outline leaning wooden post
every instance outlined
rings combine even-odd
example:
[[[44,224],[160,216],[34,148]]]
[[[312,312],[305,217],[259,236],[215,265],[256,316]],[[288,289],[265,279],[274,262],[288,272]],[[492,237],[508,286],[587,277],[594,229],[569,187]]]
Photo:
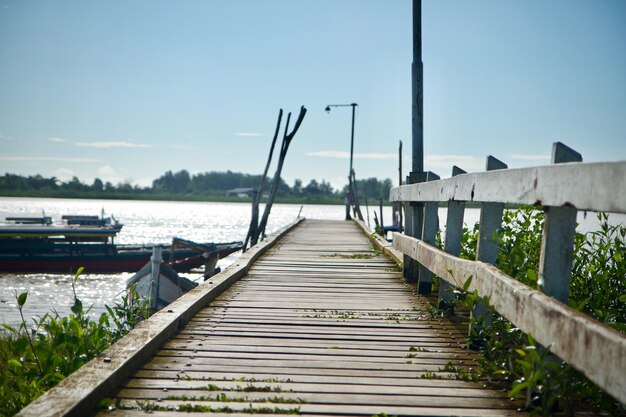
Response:
[[[426,202],[424,206],[423,226],[421,236],[421,240],[433,246],[436,244],[436,237],[438,226],[438,202]],[[418,275],[418,293],[428,295],[432,293],[432,272],[423,266],[419,264]],[[425,173],[426,175],[426,181],[433,181],[441,179],[438,175],[429,171]]]
[[[283,108],[279,109],[279,113],[274,135],[271,145],[269,154],[264,171],[261,177],[257,191],[253,192],[252,205],[252,214],[250,226],[243,247],[243,251],[245,253],[249,239],[253,239],[251,246],[255,245],[257,242],[256,240],[258,224],[259,206],[260,198],[261,200],[264,185],[271,162],[275,146],[280,129],[283,112]]]
[[[265,234],[265,230],[270,212],[281,180],[281,174],[285,158],[290,144],[302,123],[307,111],[305,107],[301,106],[300,112],[293,129],[289,134],[288,132],[289,124],[291,113],[288,114],[281,148],[279,158],[272,185],[264,210],[264,212],[258,227],[255,239],[258,239],[259,236],[263,237]]]
[[[444,251],[450,254],[458,257],[460,253],[463,230],[463,225],[465,205],[464,201],[453,201],[448,201],[446,225]],[[454,287],[446,281],[442,280],[439,290],[439,308],[449,313],[453,313]],[[453,177],[467,172],[456,166],[453,166],[452,173]]]
[[[481,210],[479,224],[479,233],[476,260],[495,265],[498,257],[499,247],[497,240],[497,233],[501,226],[504,207],[504,203],[481,203]],[[486,326],[491,322],[492,318],[486,305],[482,300],[478,300],[474,307],[472,314],[475,319],[482,319]],[[486,171],[498,170],[509,168],[506,164],[490,155],[487,157],[486,166]],[[470,335],[471,343],[476,346],[481,343],[480,338],[477,337],[477,332],[481,326],[470,328]]]
[[[545,214],[538,279],[538,286],[546,294],[557,299],[563,303],[568,305],[570,281],[572,269],[574,243],[576,224],[577,209],[573,207],[559,206],[544,207]],[[552,149],[552,163],[582,162],[582,155],[560,142],[555,142]]]

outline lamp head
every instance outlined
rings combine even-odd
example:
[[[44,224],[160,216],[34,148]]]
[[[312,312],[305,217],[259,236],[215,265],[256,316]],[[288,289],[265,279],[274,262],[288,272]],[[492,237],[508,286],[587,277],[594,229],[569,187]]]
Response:
[[[329,113],[330,113],[331,109],[330,106],[327,106],[325,109],[326,112]]]

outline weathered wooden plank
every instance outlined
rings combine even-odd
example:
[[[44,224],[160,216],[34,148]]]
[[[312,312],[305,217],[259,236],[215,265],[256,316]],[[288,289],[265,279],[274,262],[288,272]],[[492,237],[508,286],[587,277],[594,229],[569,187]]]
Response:
[[[409,340],[415,338],[432,338],[441,340],[443,335],[430,329],[413,329],[408,326],[402,330],[402,334],[398,335],[398,329],[387,329],[383,327],[372,329],[367,327],[347,326],[318,326],[312,325],[308,326],[298,325],[262,325],[242,323],[232,325],[225,323],[214,323],[209,327],[188,325],[184,330],[190,333],[205,332],[210,330],[221,332],[235,331],[244,332],[260,332],[280,335],[285,334],[294,335],[335,336],[339,335],[350,336],[357,336],[370,337],[368,336],[401,338]],[[451,340],[455,336],[448,336]],[[352,320],[348,318],[346,322]]]
[[[260,381],[256,382],[227,380],[207,380],[135,378],[131,378],[124,384],[124,388],[145,389],[153,389],[157,388],[164,392],[188,390],[201,390],[206,393],[209,385],[219,392],[229,391],[244,392],[242,388],[251,387],[269,387],[274,392],[286,392],[329,393],[336,393],[341,392],[349,394],[390,394],[410,396],[415,395],[440,397],[501,398],[508,399],[507,393],[500,390],[478,387],[474,384],[458,385],[443,384],[444,380],[416,380],[422,383],[406,386],[407,380],[400,380],[394,385],[380,385],[380,379],[368,379],[366,384],[361,380],[357,381],[345,379],[343,385],[327,381],[297,382],[274,382]],[[283,381],[291,381],[284,378]]]
[[[137,409],[131,410],[125,409],[127,410],[112,410],[102,411],[95,415],[98,417],[145,417],[148,415],[155,417],[179,417],[184,414],[178,411],[145,411]],[[239,417],[250,417],[250,413],[231,412],[227,413],[221,413],[215,412],[210,415],[216,416]],[[255,413],[255,417],[275,417],[278,416],[274,413],[269,414],[265,413]],[[333,417],[329,414],[319,414],[315,417]]]
[[[310,361],[339,361],[343,363],[358,362],[365,362],[373,364],[387,364],[436,365],[442,368],[449,363],[458,366],[462,365],[472,367],[476,366],[475,358],[465,359],[465,357],[455,360],[451,360],[449,352],[441,354],[439,358],[426,357],[426,355],[406,357],[408,355],[393,357],[375,356],[371,355],[367,356],[363,356],[338,352],[334,354],[326,354],[318,352],[312,354],[298,353],[294,352],[288,353],[281,353],[273,351],[265,352],[261,351],[245,352],[238,351],[232,352],[190,350],[182,351],[177,351],[169,349],[160,349],[158,356],[165,359],[170,358],[190,358],[205,362],[204,361],[228,359],[244,360],[299,361],[305,362]],[[330,349],[335,350],[339,351],[339,349]]]
[[[387,415],[404,416],[432,416],[434,417],[443,416],[447,417],[461,415],[468,417],[519,417],[521,414],[512,410],[499,410],[495,409],[483,410],[469,410],[447,408],[443,409],[428,407],[418,407],[403,408],[397,407],[387,407],[369,408],[366,406],[354,406],[349,408],[345,406],[340,410],[342,416],[352,415],[357,416]],[[104,411],[98,414],[97,417],[146,417],[146,411],[132,410],[116,410],[114,411]],[[314,411],[310,411],[303,409],[300,410],[299,415],[310,415],[314,414],[317,417],[322,417],[337,416],[332,406],[325,406],[324,410],[319,407]],[[181,413],[174,411],[151,411],[150,415],[156,417],[180,417]],[[212,413],[211,415],[234,417],[249,417],[251,413],[244,413],[230,412],[228,413]],[[254,416],[265,417],[276,417],[275,413],[271,414],[255,413]],[[239,406],[235,409],[242,409],[245,407]]]
[[[169,363],[156,359],[145,365],[142,369],[156,371],[174,370],[179,373],[180,378],[187,377],[199,373],[237,373],[246,372],[262,374],[276,374],[291,378],[294,375],[344,376],[356,378],[369,377],[418,378],[424,376],[425,372],[438,373],[443,378],[454,377],[452,373],[439,371],[440,366],[430,365],[415,366],[411,369],[389,369],[385,366],[373,367],[363,369],[357,368],[346,368],[339,366],[325,368],[312,366],[306,367],[287,366],[288,364],[278,364],[274,366],[265,366],[257,361],[252,361],[251,365],[245,367],[240,364],[226,364],[220,361],[207,366],[200,364],[190,367],[186,366],[187,362],[181,361]]]
[[[191,346],[195,343],[199,346],[209,346],[236,345],[256,347],[268,346],[284,348],[293,347],[297,348],[308,347],[324,348],[325,349],[336,347],[340,349],[365,350],[370,350],[375,351],[384,350],[387,346],[388,350],[408,352],[410,348],[419,345],[420,348],[433,352],[446,352],[451,353],[468,352],[464,349],[457,344],[439,343],[430,342],[426,344],[421,340],[419,344],[414,339],[409,342],[399,342],[394,346],[390,346],[384,342],[370,341],[359,341],[358,345],[353,344],[349,341],[333,340],[320,341],[315,339],[256,338],[224,335],[218,338],[213,335],[210,337],[195,337],[192,335],[179,335],[175,340],[181,341]]]
[[[301,303],[285,301],[281,302],[278,301],[270,303],[269,306],[274,308],[305,309],[309,306],[315,309],[323,309],[330,310],[338,305],[330,299],[327,300],[321,300],[312,305],[302,302]],[[218,305],[229,305],[233,307],[258,307],[260,308],[268,304],[264,304],[262,300],[254,301],[225,300]],[[346,300],[345,304],[350,307],[359,310],[366,308],[367,304],[358,301]],[[398,305],[393,303],[393,300],[385,303],[380,303],[381,308],[385,309],[388,308],[392,308]],[[404,304],[404,303],[399,306],[402,307],[407,308],[412,305],[408,303]]]
[[[272,406],[286,410],[298,408],[300,415],[329,413],[335,415],[361,415],[369,416],[377,414],[404,416],[453,416],[460,415],[468,417],[503,416],[512,416],[519,417],[520,413],[514,408],[505,409],[507,403],[503,401],[503,408],[478,408],[474,409],[453,407],[445,407],[445,403],[437,407],[421,406],[396,406],[392,404],[378,405],[344,405],[334,404],[330,405],[320,404],[271,404]],[[249,403],[199,402],[193,403],[218,408],[228,405],[232,410],[241,411],[252,408],[261,408],[268,405],[267,403],[255,404],[251,408]],[[165,408],[170,407],[175,408],[180,405],[190,403],[182,401],[161,401],[158,405]],[[124,401],[129,405],[133,404],[133,401]]]
[[[498,202],[508,204],[538,204],[546,206],[572,206],[579,210],[603,211],[619,213],[626,213],[626,193],[614,191],[626,189],[626,161],[597,163],[570,163],[547,166],[513,169],[498,171],[465,174],[433,182],[406,185],[392,188],[389,201],[410,201],[415,202],[438,201],[451,201]]]
[[[382,323],[378,326],[359,325],[356,320],[348,317],[340,321],[336,321],[331,325],[321,325],[312,320],[312,322],[300,324],[280,323],[249,323],[245,321],[237,322],[233,323],[218,321],[203,323],[192,323],[185,328],[191,332],[201,332],[210,329],[222,331],[234,330],[249,331],[258,331],[297,334],[295,333],[311,334],[325,334],[329,335],[344,334],[365,335],[376,334],[380,335],[397,336],[399,332],[404,338],[421,337],[440,337],[441,333],[429,325],[425,325],[417,327],[405,322],[404,326],[399,325],[403,323],[399,320],[389,320],[388,323]],[[391,323],[397,324],[392,327]],[[453,336],[460,336],[458,333]],[[386,327],[384,324],[390,324]]]
[[[285,401],[293,401],[292,404],[321,405],[335,404],[340,405],[350,405],[357,404],[365,406],[393,405],[398,406],[429,407],[441,406],[445,401],[445,407],[450,408],[517,408],[523,405],[520,401],[512,402],[504,396],[496,397],[445,396],[443,390],[431,390],[421,394],[416,391],[406,394],[400,394],[393,392],[378,394],[358,392],[348,392],[338,389],[340,393],[327,391],[319,393],[304,391],[291,392],[284,390],[280,392],[248,392],[226,391],[213,391],[184,389],[170,390],[124,388],[117,394],[118,398],[127,399],[141,399],[160,400],[166,402],[170,400],[187,401],[202,403],[212,402],[210,398],[214,399],[223,394],[232,399],[247,400],[240,402],[258,404],[270,404],[273,397]]]
[[[209,369],[213,366],[237,366],[247,368],[253,368],[257,367],[266,368],[279,367],[297,369],[303,368],[325,370],[337,369],[346,370],[380,370],[404,372],[413,372],[421,370],[442,371],[441,360],[426,360],[415,363],[406,360],[386,361],[376,361],[370,358],[354,358],[350,361],[348,357],[318,356],[310,356],[306,358],[291,357],[285,354],[282,359],[266,355],[257,358],[233,357],[214,357],[197,353],[186,352],[180,355],[164,356],[161,352],[150,361],[145,369],[162,369],[164,365],[176,366],[187,372]],[[459,360],[449,361],[460,368],[476,366],[469,361]]]
[[[621,402],[626,403],[626,335],[616,331],[542,293],[516,281],[489,264],[457,258],[413,238],[395,233],[394,238],[394,246],[399,250],[416,259],[439,276],[457,287],[461,287],[468,278],[473,277],[469,291],[477,290],[479,295],[489,297],[491,303],[498,312],[525,332],[532,334],[535,339],[578,370]]]
[[[292,354],[300,356],[304,355],[331,356],[344,356],[349,357],[356,356],[362,358],[400,358],[405,359],[410,358],[418,361],[424,359],[443,359],[447,361],[454,359],[472,360],[477,359],[477,355],[472,351],[457,349],[455,355],[450,355],[453,350],[425,349],[418,351],[411,351],[407,348],[400,350],[391,351],[382,349],[379,350],[333,346],[318,347],[300,346],[230,345],[222,344],[190,343],[186,340],[172,339],[160,350],[164,355],[167,348],[178,354],[190,353],[207,354],[215,356],[250,354],[255,354],[262,358],[264,354],[278,354],[287,355]]]
[[[209,323],[214,324],[217,322],[224,324],[234,325],[241,324],[263,325],[292,326],[318,326],[343,329],[347,326],[358,328],[365,328],[371,331],[379,331],[376,329],[389,329],[393,331],[411,329],[411,330],[430,329],[431,333],[440,329],[453,329],[453,327],[434,327],[427,317],[415,316],[402,317],[394,315],[378,317],[365,316],[344,321],[339,323],[335,320],[328,320],[312,317],[305,321],[306,315],[296,318],[290,318],[290,322],[286,322],[285,318],[275,319],[265,319],[252,316],[245,318],[238,319],[231,316],[227,319],[221,319],[209,316],[204,318],[196,318],[190,322],[188,326],[201,326]],[[333,316],[320,315],[318,317],[333,317]],[[334,317],[340,317],[339,315],[335,315]]]
[[[360,376],[348,374],[344,375],[321,375],[299,370],[289,374],[280,369],[276,369],[271,372],[256,372],[252,370],[243,370],[231,372],[224,372],[213,370],[192,372],[181,374],[175,369],[156,370],[139,369],[126,384],[158,384],[158,380],[167,381],[165,387],[172,385],[192,383],[208,385],[209,384],[220,384],[224,382],[233,382],[237,384],[252,384],[269,385],[274,383],[280,385],[288,383],[326,386],[332,384],[344,386],[348,389],[353,386],[357,389],[386,389],[386,387],[405,387],[409,389],[417,389],[426,387],[442,389],[441,395],[445,395],[444,390],[479,390],[487,395],[502,396],[507,394],[503,390],[484,385],[448,378],[449,373],[435,373],[442,378],[429,379],[406,376],[378,376],[366,374]]]
[[[334,345],[338,342],[348,342],[359,343],[367,341],[381,343],[393,343],[410,346],[417,344],[428,346],[436,346],[441,345],[445,346],[452,343],[452,341],[440,341],[435,337],[414,337],[410,339],[406,338],[380,335],[373,336],[367,335],[326,335],[324,334],[310,335],[303,333],[298,334],[290,333],[266,332],[254,332],[250,331],[246,332],[230,331],[209,330],[205,331],[186,331],[179,333],[182,335],[194,335],[198,337],[219,337],[232,336],[256,338],[280,338],[286,340],[292,339],[303,340],[323,340]]]

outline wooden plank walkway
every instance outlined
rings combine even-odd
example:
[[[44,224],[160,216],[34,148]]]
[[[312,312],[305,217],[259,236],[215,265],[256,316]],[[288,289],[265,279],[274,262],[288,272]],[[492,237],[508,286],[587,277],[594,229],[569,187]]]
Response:
[[[148,409],[155,416],[179,416],[181,411],[212,411],[232,416],[254,414],[350,415],[475,416],[520,416],[520,402],[508,400],[505,393],[480,384],[454,380],[442,369],[449,364],[462,368],[474,367],[475,353],[464,348],[465,327],[442,318],[431,318],[428,302],[403,282],[395,264],[375,251],[362,231],[352,222],[306,220],[259,260],[245,277],[199,313],[126,382],[116,395],[116,400],[126,408],[109,412],[101,411],[96,416],[143,416]]]

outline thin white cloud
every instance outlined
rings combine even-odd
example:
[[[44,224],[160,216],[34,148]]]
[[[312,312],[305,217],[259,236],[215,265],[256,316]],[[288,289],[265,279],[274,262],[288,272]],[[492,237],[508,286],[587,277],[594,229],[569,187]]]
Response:
[[[550,155],[548,154],[510,154],[506,156],[511,159],[517,160],[530,161],[549,161],[550,159]]]
[[[326,150],[328,151],[315,151],[306,153],[307,156],[325,158],[346,159],[350,159],[350,153],[346,151]],[[385,153],[355,153],[353,156],[354,159],[382,160],[393,160],[397,158],[397,154]]]
[[[256,132],[239,132],[235,133],[235,136],[244,137],[260,137],[264,136],[264,134]]]
[[[50,137],[52,138],[48,138],[48,141],[60,143],[68,142],[68,140],[63,138],[57,137]]]
[[[45,161],[52,162],[58,162],[81,163],[88,163],[99,162],[99,160],[91,158],[78,158],[56,157],[42,157],[20,156],[0,156],[0,161],[19,162],[41,162]]]
[[[349,153],[344,151],[335,151],[330,150],[326,151],[321,151],[307,152],[306,155],[308,156],[326,158],[349,159]]]
[[[100,142],[79,142],[73,143],[77,146],[84,147],[91,147],[104,149],[115,148],[152,148],[152,145],[144,144],[139,144],[123,141],[102,141]]]
[[[192,151],[199,150],[199,148],[194,146],[178,145],[169,145],[168,148],[173,149],[181,150],[185,150]]]
[[[19,141],[22,139],[18,138],[10,137],[5,135],[1,132],[0,133],[0,140],[9,141]]]
[[[354,159],[359,159],[380,160],[394,160],[398,158],[397,154],[387,153],[355,153],[354,155]]]

